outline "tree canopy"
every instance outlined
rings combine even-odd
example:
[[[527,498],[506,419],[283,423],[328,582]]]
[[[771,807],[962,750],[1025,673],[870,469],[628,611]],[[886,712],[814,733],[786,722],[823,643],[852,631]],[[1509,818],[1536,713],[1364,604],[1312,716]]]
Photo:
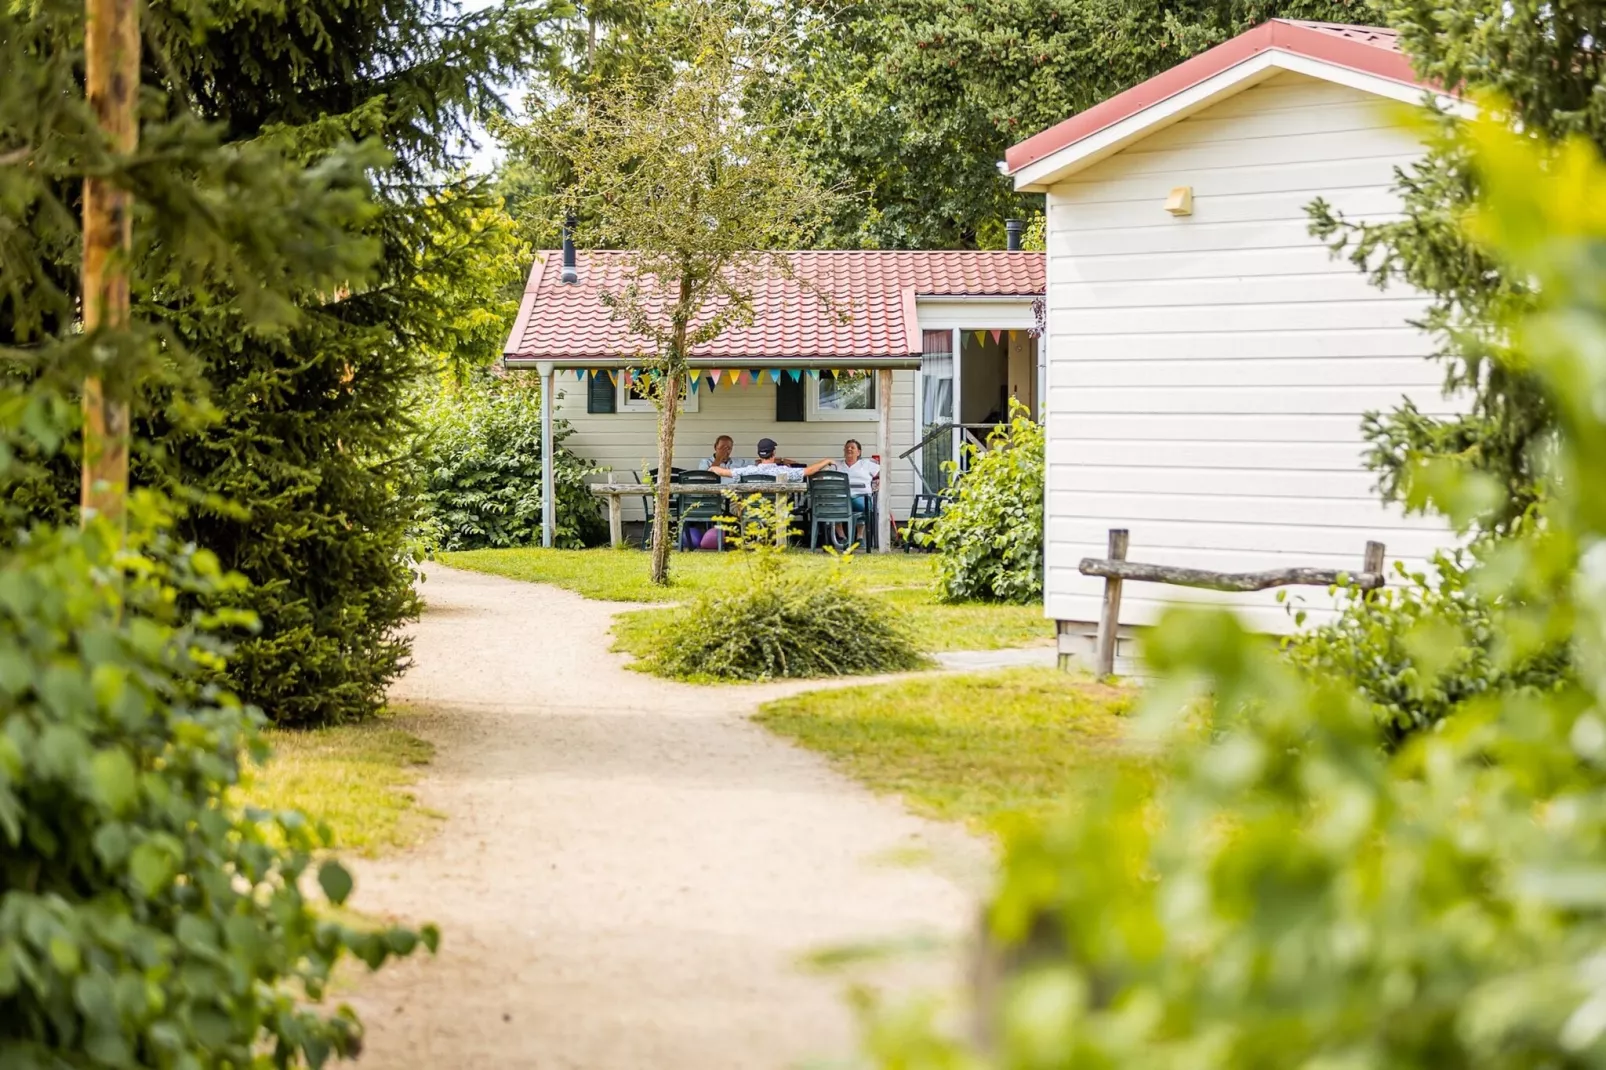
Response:
[[[864,200],[842,205],[826,236],[840,247],[919,248],[1004,247],[1003,219],[1040,210],[1040,200],[1016,194],[996,168],[1008,147],[1271,17],[1288,17],[1375,24],[1381,16],[1371,0],[1190,0],[1149,5],[1122,0],[1005,0],[957,4],[941,0],[901,0],[832,4],[792,0],[785,6],[795,46],[782,73],[785,86],[772,105],[791,119],[786,135],[825,184],[864,194]]]
[[[781,134],[779,121],[750,106],[767,90],[775,43],[713,2],[683,6],[684,27],[660,32],[664,54],[679,58],[665,70],[631,71],[556,100],[530,95],[530,123],[503,127],[509,146],[518,156],[567,171],[566,180],[538,203],[545,218],[575,218],[577,245],[630,250],[620,281],[604,290],[603,298],[632,333],[647,340],[637,366],[651,377],[660,416],[659,471],[667,473],[672,465],[675,420],[687,385],[687,360],[694,348],[751,317],[754,292],[764,278],[791,274],[791,261],[778,251],[805,247],[840,199],[818,183]],[[655,583],[668,580],[668,480],[658,486],[652,569]]]

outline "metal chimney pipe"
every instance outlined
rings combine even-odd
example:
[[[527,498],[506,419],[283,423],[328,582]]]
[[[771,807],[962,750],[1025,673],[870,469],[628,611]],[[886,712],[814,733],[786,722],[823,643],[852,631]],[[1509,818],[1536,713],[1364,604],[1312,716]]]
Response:
[[[566,218],[562,233],[562,251],[563,259],[560,279],[563,284],[577,284],[578,278],[576,252],[573,240],[573,232],[577,225],[576,217],[571,212]]]
[[[1022,247],[1022,240],[1026,221],[1018,219],[1005,219],[1006,235],[1006,248],[1010,251],[1020,251]]]

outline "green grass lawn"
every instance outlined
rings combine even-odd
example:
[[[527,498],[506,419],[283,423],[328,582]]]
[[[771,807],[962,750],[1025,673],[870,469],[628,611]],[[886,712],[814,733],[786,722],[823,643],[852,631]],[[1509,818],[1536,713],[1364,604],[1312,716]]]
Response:
[[[410,789],[433,754],[432,745],[382,720],[367,723],[304,731],[272,730],[266,733],[273,752],[265,766],[250,766],[238,794],[239,803],[266,809],[295,809],[329,824],[337,848],[370,858],[386,849],[409,846],[428,835],[438,817],[419,807]]]
[[[926,675],[892,683],[816,691],[766,704],[755,718],[770,729],[828,757],[834,765],[876,791],[901,794],[914,810],[942,819],[961,820],[980,828],[998,829],[1015,818],[1036,816],[1054,809],[1073,789],[1078,771],[1110,762],[1145,761],[1120,741],[1124,718],[1134,695],[1130,689],[1097,684],[1050,669],[1021,669],[961,675]]]
[[[702,593],[744,578],[746,567],[735,554],[679,553],[672,556],[670,587],[654,587],[648,580],[648,555],[634,550],[553,550],[524,548],[459,552],[439,555],[443,564],[526,581],[550,583],[592,599],[641,602],[687,602]],[[1020,606],[976,603],[940,604],[934,588],[934,559],[927,555],[892,553],[856,555],[842,567],[865,589],[892,603],[926,652],[1001,649],[1045,645],[1053,642],[1053,627],[1036,604]],[[615,625],[616,649],[640,655],[650,644],[661,617],[653,609],[620,614]],[[829,569],[833,562],[826,554],[798,552],[787,555],[794,568]]]
[[[552,550],[539,548],[508,549],[465,551],[437,555],[442,564],[526,581],[548,583],[597,600],[647,602],[686,601],[697,594],[743,577],[746,567],[736,554],[672,553],[669,587],[654,586],[649,579],[649,554],[629,549]],[[925,555],[895,553],[855,555],[844,567],[868,588],[929,588],[934,580],[934,559]],[[786,555],[795,567],[829,569],[833,563],[827,554],[796,551]]]

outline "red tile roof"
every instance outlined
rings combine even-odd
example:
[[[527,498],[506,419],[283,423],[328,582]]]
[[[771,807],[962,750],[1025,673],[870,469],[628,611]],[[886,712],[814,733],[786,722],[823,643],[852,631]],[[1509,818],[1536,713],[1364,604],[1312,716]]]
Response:
[[[1162,101],[1226,71],[1262,51],[1277,50],[1394,81],[1422,86],[1399,48],[1397,32],[1384,28],[1274,18],[1011,147],[1006,153],[1005,170],[1009,174],[1133,116]]]
[[[991,251],[811,251],[789,253],[797,278],[765,280],[755,298],[753,323],[733,328],[693,352],[696,359],[847,359],[906,358],[922,350],[915,305],[916,297],[1037,296],[1044,292],[1044,257],[1042,253]],[[621,288],[629,253],[597,250],[578,254],[579,283],[565,285],[560,281],[561,253],[539,253],[503,356],[510,360],[613,360],[641,353],[644,340],[630,335],[602,301],[602,292]],[[829,294],[833,307],[828,310],[810,289]]]

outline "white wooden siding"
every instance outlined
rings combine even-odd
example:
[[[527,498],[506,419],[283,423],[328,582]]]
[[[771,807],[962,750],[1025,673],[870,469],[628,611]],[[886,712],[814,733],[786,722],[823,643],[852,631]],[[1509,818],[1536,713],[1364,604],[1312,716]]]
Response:
[[[891,472],[894,515],[906,516],[914,493],[914,474],[907,461],[896,461],[896,455],[911,447],[915,371],[893,372],[893,448],[889,451],[878,444],[878,421],[873,413],[864,421],[839,420],[778,423],[775,419],[776,386],[766,378],[758,384],[723,385],[710,394],[705,386],[699,393],[699,411],[682,413],[677,421],[675,466],[690,468],[712,453],[713,440],[722,433],[735,438],[735,457],[752,459],[758,438],[775,438],[783,455],[803,462],[841,456],[842,444],[848,437],[860,440],[867,455],[879,453]],[[574,430],[563,444],[574,453],[614,472],[616,481],[628,481],[632,472],[657,466],[657,413],[587,414],[585,385],[570,372],[559,372],[555,414]],[[626,498],[623,509],[625,520],[642,520],[641,502]]]
[[[1232,571],[1286,566],[1359,567],[1366,540],[1377,539],[1413,567],[1450,538],[1440,523],[1382,505],[1362,464],[1361,415],[1412,398],[1426,413],[1451,413],[1429,339],[1409,325],[1424,309],[1422,296],[1400,287],[1381,292],[1309,234],[1306,205],[1321,196],[1354,219],[1394,219],[1393,171],[1419,156],[1420,145],[1390,124],[1383,103],[1360,91],[1285,73],[1165,129],[1051,188],[1048,194],[1048,461],[1046,613],[1063,621],[1096,621],[1102,582],[1077,573],[1081,558],[1104,556],[1107,529],[1129,528],[1131,559]],[[1253,627],[1286,632],[1293,624],[1273,592],[1239,596],[1130,583],[1123,593],[1123,624],[1152,624],[1166,602],[1226,602],[1242,608]],[[1172,219],[1161,208],[1169,189],[1193,186],[1194,215]],[[1292,591],[1317,620],[1331,614],[1325,591]]]

